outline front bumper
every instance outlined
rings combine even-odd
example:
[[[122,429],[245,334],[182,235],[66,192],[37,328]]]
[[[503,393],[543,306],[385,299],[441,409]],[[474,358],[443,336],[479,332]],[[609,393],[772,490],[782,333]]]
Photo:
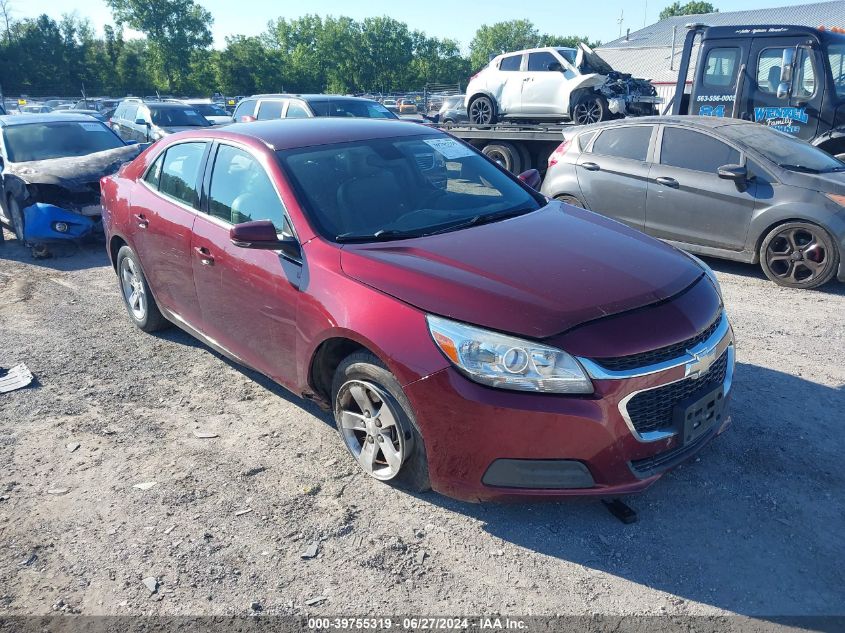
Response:
[[[24,240],[28,242],[37,243],[64,240],[74,240],[83,238],[101,229],[100,215],[93,213],[85,214],[68,210],[51,204],[38,202],[23,209],[24,219]]]
[[[679,463],[693,455],[731,424],[727,409],[702,434],[685,443],[682,432],[668,419],[658,432],[639,432],[626,407],[634,395],[673,385],[686,385],[695,393],[695,381],[720,359],[726,362],[724,378],[720,382],[726,408],[729,400],[735,362],[733,333],[725,316],[717,330],[707,339],[678,358],[655,365],[622,372],[607,372],[594,362],[583,361],[594,382],[595,393],[589,396],[574,396],[517,392],[485,387],[469,380],[451,366],[405,388],[426,444],[432,488],[444,494],[469,501],[593,495],[610,496],[642,491]],[[554,481],[567,482],[555,487]]]

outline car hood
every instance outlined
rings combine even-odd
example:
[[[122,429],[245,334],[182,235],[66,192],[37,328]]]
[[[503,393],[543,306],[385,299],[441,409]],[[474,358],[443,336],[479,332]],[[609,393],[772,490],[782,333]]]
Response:
[[[582,323],[666,300],[693,284],[704,273],[699,266],[676,249],[607,218],[554,201],[541,210],[508,220],[433,236],[385,243],[344,245],[340,263],[346,275],[425,311],[497,330],[541,339],[558,334]]]
[[[785,169],[781,170],[780,179],[783,183],[789,185],[817,191],[823,193],[831,193],[845,195],[845,172],[834,172],[817,174],[797,172]]]
[[[13,174],[27,183],[36,184],[56,185],[72,191],[87,191],[91,182],[96,182],[102,177],[115,173],[121,165],[132,160],[144,149],[136,144],[81,156],[15,163],[8,165],[4,173]]]

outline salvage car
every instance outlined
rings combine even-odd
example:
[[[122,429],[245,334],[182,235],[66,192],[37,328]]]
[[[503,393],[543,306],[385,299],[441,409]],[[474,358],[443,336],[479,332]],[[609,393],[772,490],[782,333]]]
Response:
[[[192,107],[202,115],[213,125],[226,125],[232,123],[232,118],[230,114],[226,112],[223,106],[215,103],[208,99],[188,99],[181,102]]]
[[[466,110],[464,105],[465,95],[458,95],[456,96],[448,96],[444,98],[436,116],[435,122],[447,124],[452,123],[459,123],[468,121]]]
[[[102,122],[87,116],[62,113],[45,115],[15,116],[0,116],[0,224],[7,226],[21,242],[32,245],[34,254],[47,255],[46,242],[78,239],[88,236],[100,226],[101,209],[99,191],[99,179],[116,171],[120,165],[136,157],[140,150],[138,146],[128,146]]]
[[[180,133],[157,142],[119,173],[102,181],[103,219],[118,287],[132,323],[147,333],[175,323],[223,354],[333,411],[340,440],[363,471],[376,479],[471,500],[534,496],[611,495],[642,490],[727,428],[734,363],[733,336],[716,278],[706,265],[678,249],[596,214],[547,199],[528,185],[540,186],[536,170],[514,177],[467,144],[418,123],[326,118],[313,121],[267,121]],[[446,186],[429,180],[423,167],[438,157],[448,162]]]
[[[615,121],[564,132],[564,142],[551,154],[542,192],[549,196],[612,217],[691,252],[760,265],[767,277],[778,285],[797,288],[816,288],[836,277],[845,282],[845,164],[820,149],[777,130],[739,119],[686,116],[672,116]]]
[[[134,98],[122,101],[110,118],[111,127],[123,140],[139,142],[153,142],[170,134],[187,129],[208,127],[212,124],[194,108],[186,104],[169,102],[148,102]]]
[[[354,117],[384,119],[397,119],[396,115],[383,105],[374,100],[336,95],[315,94],[311,95],[303,94],[290,95],[286,94],[264,94],[250,96],[239,103],[232,118],[237,122],[247,122],[267,120],[321,117]]]
[[[483,69],[470,79],[466,92],[465,104],[470,122],[474,124],[489,125],[503,119],[534,120],[570,120],[579,124],[588,124],[626,115],[637,116],[657,114],[656,106],[663,101],[649,81],[616,71],[587,45],[582,43],[577,48],[547,47],[523,50],[497,56]]]

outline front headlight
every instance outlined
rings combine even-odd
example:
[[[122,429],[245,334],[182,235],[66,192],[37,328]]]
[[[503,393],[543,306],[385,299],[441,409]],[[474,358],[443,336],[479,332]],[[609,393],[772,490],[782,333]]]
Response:
[[[555,348],[509,336],[431,315],[427,315],[429,330],[436,344],[447,358],[463,373],[472,380],[488,386],[521,391],[576,394],[588,394],[593,392],[593,385],[576,359],[567,353]]]

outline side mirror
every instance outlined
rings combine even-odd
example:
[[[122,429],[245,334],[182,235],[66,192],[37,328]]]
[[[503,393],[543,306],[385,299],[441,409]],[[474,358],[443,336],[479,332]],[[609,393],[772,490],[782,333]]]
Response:
[[[142,118],[139,118],[134,121],[134,124],[142,126],[147,125],[149,123]]]
[[[558,62],[550,62],[547,67],[548,71],[555,72],[562,72],[563,70],[562,64]]]
[[[302,258],[299,244],[294,237],[286,237],[279,239],[275,226],[268,220],[260,220],[238,224],[230,228],[230,240],[236,247],[265,250],[277,250],[289,257],[296,259]]]
[[[781,72],[779,82],[777,89],[777,99],[787,99],[792,89],[792,78],[796,52],[795,48],[786,48],[783,53],[781,63]]]
[[[525,184],[535,190],[539,190],[542,182],[542,177],[537,169],[530,169],[518,175],[518,179]]]
[[[257,120],[254,116],[248,115],[244,115],[239,118],[239,122],[246,123],[253,122]]]
[[[718,177],[722,179],[734,181],[737,187],[740,191],[745,191],[747,188],[748,174],[747,168],[744,166],[736,164],[721,165],[717,170]]]
[[[777,88],[776,95],[778,99],[787,99],[790,93],[791,89],[791,84],[788,82],[783,82],[783,81],[778,84]]]
[[[123,142],[125,143],[125,145],[129,146],[131,145],[135,145],[139,144],[139,141],[135,140],[127,140]]]
[[[5,163],[4,157],[0,156],[0,172],[4,169]]]

